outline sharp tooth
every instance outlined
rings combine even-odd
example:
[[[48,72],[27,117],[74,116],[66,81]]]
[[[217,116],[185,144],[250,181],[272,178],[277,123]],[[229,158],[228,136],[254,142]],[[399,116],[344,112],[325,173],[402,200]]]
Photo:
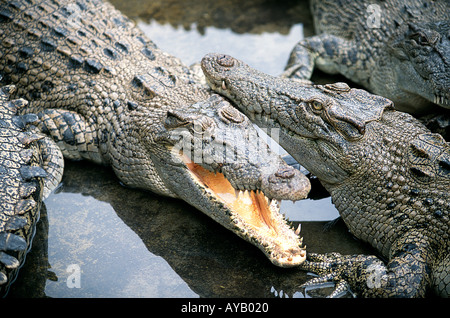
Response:
[[[221,86],[222,89],[225,90],[227,89],[225,81],[223,79]]]
[[[240,191],[240,190],[235,189],[235,195],[236,199],[238,199]]]
[[[299,235],[299,234],[301,230],[301,224],[299,224],[297,229],[295,230],[295,234]]]

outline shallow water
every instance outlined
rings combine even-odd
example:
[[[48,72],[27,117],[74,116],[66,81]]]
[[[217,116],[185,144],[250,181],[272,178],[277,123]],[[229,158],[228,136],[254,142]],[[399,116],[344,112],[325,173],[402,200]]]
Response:
[[[46,201],[32,249],[16,283],[11,288],[9,297],[305,297],[304,291],[297,287],[308,278],[306,273],[295,269],[283,269],[273,266],[259,250],[239,238],[184,202],[162,197],[146,192],[123,187],[110,169],[83,162],[67,162],[63,183]],[[307,7],[302,1],[285,1],[282,8],[276,1],[246,1],[245,6],[234,0],[200,1],[143,1],[117,1],[112,2],[127,15],[135,19],[148,36],[162,49],[180,58],[188,65],[199,61],[207,52],[228,53],[265,72],[275,75],[281,73],[291,48],[303,35],[312,33]],[[336,251],[343,253],[367,253],[366,247],[354,240],[343,225],[339,222],[325,230],[325,223],[339,216],[329,197],[317,199],[308,199],[296,203],[282,202],[282,212],[296,224],[302,222],[302,235],[309,251],[321,252]],[[320,292],[310,291],[311,296],[321,296]]]

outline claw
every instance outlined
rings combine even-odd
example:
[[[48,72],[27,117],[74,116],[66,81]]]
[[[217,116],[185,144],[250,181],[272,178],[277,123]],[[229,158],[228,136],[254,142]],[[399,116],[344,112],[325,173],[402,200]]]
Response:
[[[300,286],[305,289],[305,293],[306,291],[315,289],[335,286],[331,294],[326,297],[328,298],[339,298],[348,293],[355,297],[354,293],[351,290],[349,285],[346,281],[342,279],[338,279],[332,272],[328,274],[323,276],[316,277],[308,281]]]
[[[5,251],[22,251],[26,249],[27,248],[27,244],[25,240],[21,237],[17,235],[10,233],[4,232],[0,232],[0,250]]]
[[[336,285],[335,289],[333,291],[327,298],[339,298],[341,297],[348,292],[354,297],[356,296],[351,292],[349,284],[344,280],[340,280]]]
[[[314,286],[316,287],[319,285],[321,285],[329,283],[333,281],[334,277],[334,275],[330,273],[330,274],[325,275],[316,277],[302,284],[302,287],[310,287]]]
[[[20,263],[16,258],[3,252],[0,252],[0,263],[2,263],[6,268],[10,269],[14,269],[18,267],[19,267]]]

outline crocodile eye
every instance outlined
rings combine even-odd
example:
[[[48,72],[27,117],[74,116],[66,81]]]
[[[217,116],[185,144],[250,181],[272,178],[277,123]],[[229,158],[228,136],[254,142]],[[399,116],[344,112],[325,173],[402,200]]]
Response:
[[[313,111],[317,113],[322,111],[323,109],[323,105],[320,101],[314,100],[310,102],[311,107]]]
[[[211,128],[214,124],[212,119],[208,117],[204,117],[206,118],[199,119],[194,121],[193,125],[192,123],[192,128],[195,134],[203,134]]]
[[[193,124],[193,129],[194,133],[201,134],[205,133],[204,132],[204,130],[201,124],[200,123],[197,123]]]

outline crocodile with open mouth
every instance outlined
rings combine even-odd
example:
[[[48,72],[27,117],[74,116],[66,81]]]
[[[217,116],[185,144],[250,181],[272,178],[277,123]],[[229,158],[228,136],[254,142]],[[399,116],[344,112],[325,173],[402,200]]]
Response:
[[[12,83],[18,87],[13,96],[28,100],[29,104],[21,113],[36,113],[39,118],[39,129],[54,139],[66,159],[80,160],[84,159],[111,166],[117,176],[126,186],[149,190],[162,195],[183,199],[238,235],[260,248],[274,264],[281,266],[296,266],[304,261],[306,253],[300,238],[281,215],[276,200],[299,200],[305,198],[310,188],[308,179],[277,156],[258,135],[250,121],[221,97],[202,84],[202,78],[176,58],[162,51],[137,28],[135,24],[106,2],[95,0],[68,1],[64,0],[37,1],[0,1],[0,73],[3,83]],[[57,177],[49,182],[46,194],[59,182],[63,163],[62,156],[46,165],[48,175]],[[264,160],[254,160],[248,144],[257,144]],[[223,153],[230,155],[225,161]]]

